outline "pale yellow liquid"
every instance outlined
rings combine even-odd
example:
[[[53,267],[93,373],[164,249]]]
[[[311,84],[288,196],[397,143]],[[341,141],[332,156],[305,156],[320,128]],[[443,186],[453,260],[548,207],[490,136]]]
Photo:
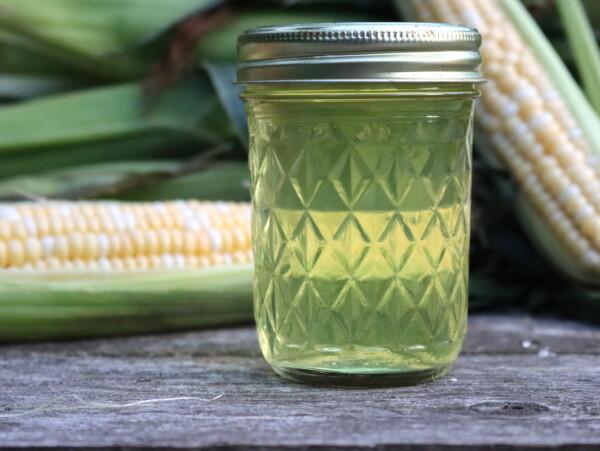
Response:
[[[255,257],[255,313],[260,345],[266,359],[280,374],[305,381],[293,371],[308,371],[318,375],[374,375],[422,373],[437,376],[447,370],[458,355],[466,329],[468,262],[470,167],[470,101],[454,102],[453,111],[422,116],[421,112],[390,116],[390,110],[399,106],[371,104],[354,105],[346,116],[337,104],[332,118],[327,116],[328,105],[297,105],[293,114],[272,113],[268,104],[255,105],[250,118],[252,187],[254,199],[253,234]],[[422,107],[412,102],[409,107],[418,110]]]
[[[281,366],[345,372],[389,372],[415,370],[450,364],[458,354],[465,331],[467,282],[465,247],[469,232],[463,215],[459,206],[438,211],[434,219],[429,211],[418,213],[357,213],[349,217],[347,213],[291,211],[276,209],[271,212],[286,239],[272,244],[281,250],[280,260],[258,251],[256,280],[264,283],[257,287],[257,314],[259,338],[266,357]],[[317,227],[308,227],[299,233],[294,230],[310,216]],[[431,221],[443,222],[454,229],[454,233],[445,233]],[[412,241],[404,237],[407,227],[411,229]]]

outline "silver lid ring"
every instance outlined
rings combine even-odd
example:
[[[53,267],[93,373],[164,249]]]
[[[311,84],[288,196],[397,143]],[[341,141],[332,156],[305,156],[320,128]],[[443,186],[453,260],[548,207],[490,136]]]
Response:
[[[244,85],[260,83],[434,83],[479,83],[484,81],[479,72],[481,61],[479,50],[481,38],[478,32],[471,28],[457,25],[410,23],[335,23],[257,28],[246,32],[238,38],[238,51],[241,61],[238,70],[238,84]]]

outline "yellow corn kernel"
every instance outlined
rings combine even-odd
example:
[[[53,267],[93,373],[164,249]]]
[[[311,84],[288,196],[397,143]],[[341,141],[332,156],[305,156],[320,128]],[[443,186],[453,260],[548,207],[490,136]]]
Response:
[[[7,246],[7,251],[8,261],[10,262],[9,267],[12,266],[17,267],[21,266],[24,262],[24,250],[21,241],[15,239],[8,241]]]
[[[40,242],[37,238],[29,237],[25,242],[24,248],[25,256],[25,261],[30,263],[34,263],[40,260],[42,254],[42,250]]]
[[[8,261],[7,248],[6,244],[4,242],[0,241],[0,268],[2,268],[2,269],[6,267]]]

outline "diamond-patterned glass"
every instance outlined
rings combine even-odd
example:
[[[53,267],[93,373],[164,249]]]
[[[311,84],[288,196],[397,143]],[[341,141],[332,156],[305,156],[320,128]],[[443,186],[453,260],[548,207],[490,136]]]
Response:
[[[263,354],[274,367],[353,373],[377,373],[415,371],[452,364],[460,349],[466,328],[472,100],[414,100],[346,102],[248,102],[251,151],[250,160],[254,209],[253,232],[255,263],[255,314]]]

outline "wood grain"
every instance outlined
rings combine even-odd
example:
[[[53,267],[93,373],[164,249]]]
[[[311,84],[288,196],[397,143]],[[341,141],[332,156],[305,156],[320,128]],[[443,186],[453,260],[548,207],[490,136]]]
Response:
[[[600,449],[600,328],[566,321],[503,315],[478,315],[471,318],[468,339],[452,373],[437,382],[414,387],[383,389],[323,389],[285,382],[274,375],[260,356],[254,329],[250,326],[177,334],[79,342],[0,346],[0,449],[40,447],[48,448],[65,447],[116,449],[172,448],[183,449],[251,449],[266,448],[307,449],[332,448],[355,449],[484,449]],[[22,415],[21,409],[33,409],[53,401],[52,406],[83,406],[73,394],[88,402],[123,404],[151,399],[181,397],[220,398],[210,401],[189,399],[119,408],[96,408],[44,411]]]

